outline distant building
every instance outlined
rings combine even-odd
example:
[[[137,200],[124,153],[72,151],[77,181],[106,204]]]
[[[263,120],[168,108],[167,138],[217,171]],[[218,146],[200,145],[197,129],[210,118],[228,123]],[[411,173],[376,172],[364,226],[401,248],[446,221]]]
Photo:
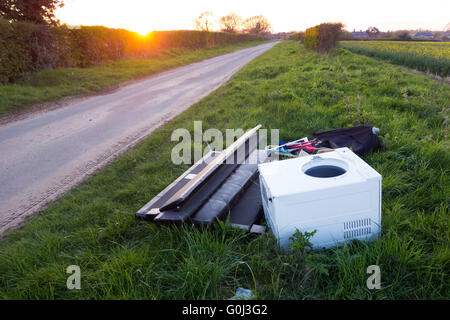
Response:
[[[269,39],[286,39],[293,35],[295,33],[293,32],[278,32],[280,33],[271,34],[269,35]]]
[[[353,31],[352,33],[353,39],[362,40],[367,40],[371,39],[370,35],[367,33],[361,30],[362,31]]]
[[[413,35],[413,39],[420,40],[433,40],[435,39],[435,35],[431,32],[427,31],[419,31]]]

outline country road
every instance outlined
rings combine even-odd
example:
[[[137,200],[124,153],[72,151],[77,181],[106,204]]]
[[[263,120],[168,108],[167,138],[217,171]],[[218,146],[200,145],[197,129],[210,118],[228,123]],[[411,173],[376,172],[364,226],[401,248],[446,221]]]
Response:
[[[24,118],[0,125],[0,234],[19,225],[35,212],[44,208],[48,202],[56,199],[121,153],[148,136],[152,131],[225,83],[237,71],[256,57],[274,46],[278,42],[273,42],[245,49],[160,73],[120,88],[112,93],[76,99],[57,109],[32,113]]]

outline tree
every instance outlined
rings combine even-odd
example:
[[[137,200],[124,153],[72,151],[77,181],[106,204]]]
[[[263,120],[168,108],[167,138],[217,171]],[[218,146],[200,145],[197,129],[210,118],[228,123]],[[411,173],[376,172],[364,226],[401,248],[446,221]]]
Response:
[[[231,13],[227,15],[222,17],[221,17],[219,22],[221,27],[221,31],[230,33],[234,33],[237,32],[242,22],[242,18],[238,15],[234,13]]]
[[[301,42],[302,44],[304,40],[304,37],[305,33],[303,32],[298,32],[294,33],[291,37],[292,37],[292,40]]]
[[[354,39],[353,34],[354,33],[344,30],[343,30],[340,36],[339,40],[352,40]]]
[[[407,41],[411,40],[411,37],[408,31],[406,30],[399,30],[394,32],[394,39],[402,40],[403,41]]]
[[[214,29],[215,23],[215,19],[214,15],[210,12],[203,12],[202,14],[195,19],[194,20],[194,25],[196,30],[203,31],[211,31]]]
[[[365,32],[370,36],[375,36],[379,34],[380,32],[378,28],[374,27],[369,27]]]
[[[450,30],[450,23],[446,23],[448,24],[444,27],[443,31],[445,32],[449,32]]]
[[[0,0],[0,16],[4,19],[16,21],[24,21],[39,24],[49,24],[56,25],[59,21],[55,18],[54,11],[58,8],[64,7],[63,0]]]
[[[268,33],[270,32],[272,27],[270,23],[266,17],[261,15],[257,15],[259,16],[254,16],[249,18],[244,21],[244,30],[246,33],[255,34],[259,34],[257,35]]]
[[[305,31],[304,40],[304,47],[322,53],[326,53],[332,51],[337,47],[339,39],[341,38],[344,25],[341,23],[322,23],[314,27],[309,28]]]
[[[319,26],[319,40],[318,51],[322,53],[326,53],[332,51],[338,46],[338,42],[341,36],[344,25],[338,22],[339,23],[321,23]]]

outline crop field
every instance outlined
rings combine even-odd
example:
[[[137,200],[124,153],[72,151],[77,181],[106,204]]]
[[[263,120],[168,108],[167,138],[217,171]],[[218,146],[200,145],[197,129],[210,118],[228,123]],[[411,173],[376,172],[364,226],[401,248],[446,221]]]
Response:
[[[362,54],[372,57],[381,58],[393,63],[422,71],[439,75],[447,78],[450,74],[450,42],[425,42],[403,41],[341,41],[340,46],[355,53]]]
[[[229,82],[154,132],[144,141],[38,214],[22,227],[5,237],[0,244],[0,299],[228,299],[234,295],[238,287],[251,288],[259,299],[447,299],[450,295],[449,277],[450,263],[450,221],[448,213],[450,162],[447,119],[450,89],[448,85],[386,62],[340,49],[333,53],[322,55],[306,50],[297,41],[283,41],[236,73]],[[355,119],[371,119],[370,124],[380,128],[379,136],[384,150],[364,156],[364,160],[383,176],[382,233],[380,238],[370,243],[356,241],[333,249],[309,251],[301,241],[290,255],[276,247],[276,241],[270,232],[259,236],[249,236],[225,223],[206,229],[188,225],[159,227],[150,223],[136,220],[134,213],[189,167],[172,164],[171,151],[178,142],[171,142],[171,133],[178,128],[186,128],[193,134],[194,120],[202,121],[203,129],[251,128],[261,123],[265,129],[280,128],[280,138],[288,141],[321,131],[355,125]],[[370,264],[381,267],[381,288],[376,291],[367,289],[367,268]],[[68,290],[66,267],[77,264],[81,270],[81,290]]]

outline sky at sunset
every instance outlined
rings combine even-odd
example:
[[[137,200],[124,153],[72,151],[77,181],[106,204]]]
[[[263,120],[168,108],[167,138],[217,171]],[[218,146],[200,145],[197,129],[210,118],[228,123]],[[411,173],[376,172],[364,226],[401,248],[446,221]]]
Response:
[[[381,31],[404,29],[419,29],[442,30],[450,20],[450,1],[438,0],[419,1],[415,0],[404,1],[388,0],[367,1],[347,0],[336,1],[330,0],[315,1],[289,0],[278,0],[274,1],[262,0],[257,1],[239,0],[164,0],[158,1],[142,0],[65,0],[65,7],[57,11],[57,17],[64,23],[71,25],[103,25],[116,28],[123,28],[144,34],[154,30],[166,30],[193,29],[193,19],[205,11],[210,11],[218,17],[234,12],[245,18],[261,14],[267,17],[271,23],[275,32],[302,30],[322,22],[343,22],[348,30],[364,30],[371,26],[377,26]]]

